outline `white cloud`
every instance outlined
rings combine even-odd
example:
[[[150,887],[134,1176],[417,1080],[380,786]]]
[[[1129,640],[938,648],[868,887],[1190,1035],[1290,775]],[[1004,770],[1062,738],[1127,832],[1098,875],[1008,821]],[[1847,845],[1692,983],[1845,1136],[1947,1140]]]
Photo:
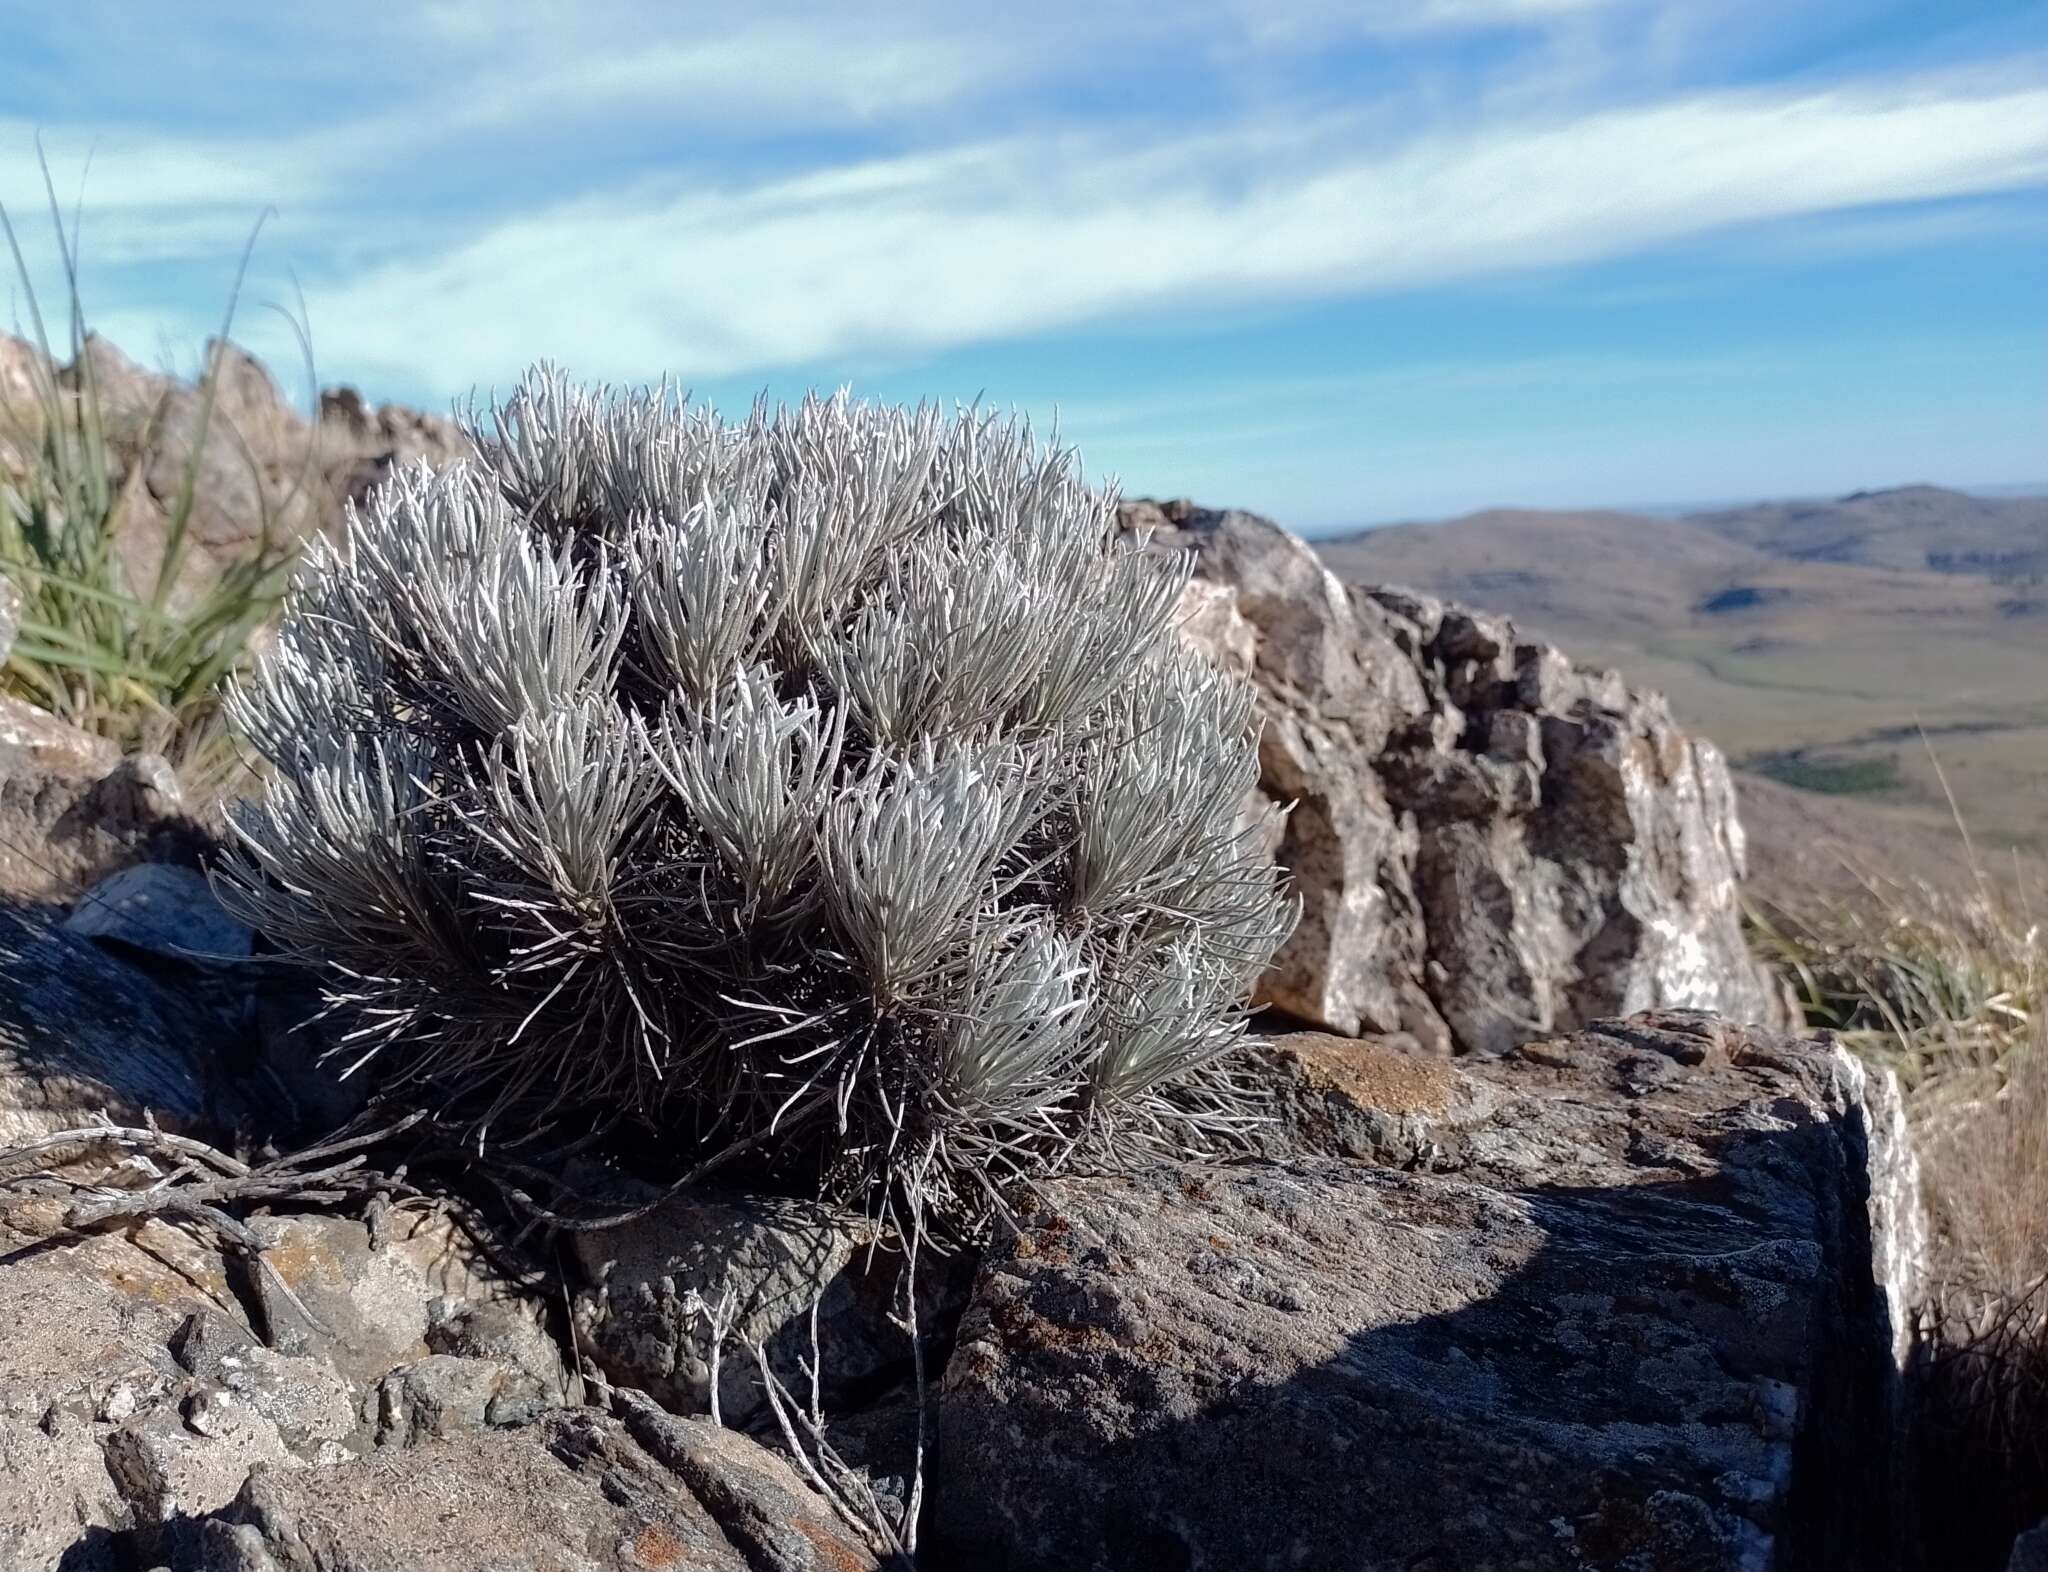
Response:
[[[67,214],[81,193],[90,210],[120,213],[234,207],[249,215],[276,201],[316,198],[321,184],[300,149],[241,138],[166,135],[129,129],[92,130],[57,127],[40,131],[57,195]],[[40,129],[27,121],[0,117],[0,201],[17,220],[46,212],[46,192],[36,155]]]
[[[1473,31],[1544,26],[1619,5],[1622,0],[1373,0],[1231,0],[1222,7],[1249,40],[1271,46],[1293,46],[1335,35],[1396,36],[1442,31]]]
[[[440,252],[400,259],[309,297],[316,330],[343,331],[359,364],[442,389],[505,376],[530,356],[557,356],[586,375],[637,379],[664,368],[702,378],[1015,336],[1158,307],[1390,289],[1597,258],[1726,226],[1861,206],[2011,189],[2048,179],[2048,88],[1939,77],[1805,91],[1708,93],[1537,124],[1496,124],[1464,135],[1430,134],[1380,149],[1358,145],[1344,121],[1268,122],[1131,145],[1091,136],[1027,136],[834,168],[755,185],[687,177],[594,194],[509,220]]]

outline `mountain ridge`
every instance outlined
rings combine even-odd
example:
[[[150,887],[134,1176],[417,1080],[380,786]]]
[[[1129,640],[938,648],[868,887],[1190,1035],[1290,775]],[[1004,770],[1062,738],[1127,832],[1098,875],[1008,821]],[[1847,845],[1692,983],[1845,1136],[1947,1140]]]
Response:
[[[1851,492],[1833,499],[1762,502],[1666,517],[1616,510],[1486,509],[1444,522],[1385,525],[1313,541],[1324,561],[1347,583],[1398,583],[1507,615],[1535,634],[1665,692],[1687,724],[1715,739],[1736,763],[1793,785],[1817,783],[1924,819],[1933,831],[1954,838],[1950,792],[1981,841],[2048,849],[2048,794],[2038,762],[2048,754],[2048,496],[1986,497],[1926,483]]]

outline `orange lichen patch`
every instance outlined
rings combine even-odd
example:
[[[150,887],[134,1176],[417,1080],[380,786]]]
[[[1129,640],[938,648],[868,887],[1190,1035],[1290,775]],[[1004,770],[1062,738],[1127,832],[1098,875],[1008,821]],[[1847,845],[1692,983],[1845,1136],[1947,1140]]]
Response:
[[[811,1542],[823,1562],[839,1572],[871,1572],[875,1565],[874,1557],[816,1523],[797,1518],[792,1525]]]
[[[691,1560],[687,1548],[672,1531],[660,1524],[650,1524],[637,1533],[626,1549],[633,1566],[652,1572],[672,1572],[676,1569],[689,1567]]]
[[[1517,1056],[1532,1063],[1555,1069],[1572,1069],[1579,1066],[1583,1056],[1577,1053],[1566,1043],[1544,1040],[1525,1043],[1515,1050]]]
[[[181,1313],[204,1301],[223,1306],[234,1304],[218,1252],[183,1231],[152,1218],[120,1232],[90,1236],[68,1246],[66,1252],[76,1269],[106,1285],[126,1301],[176,1309]]]
[[[1459,1073],[1446,1064],[1367,1041],[1314,1032],[1299,1032],[1271,1039],[1270,1049],[1293,1057],[1309,1085],[1320,1091],[1341,1093],[1360,1106],[1394,1114],[1447,1115],[1459,1083]]]
[[[997,1307],[990,1317],[992,1323],[1010,1346],[1042,1349],[1112,1351],[1119,1347],[1119,1342],[1100,1327],[1067,1325],[1040,1315],[1021,1303],[1011,1303]]]
[[[344,1287],[347,1279],[343,1264],[315,1233],[308,1230],[292,1230],[263,1251],[264,1261],[289,1285],[296,1289],[317,1283],[336,1288]]]

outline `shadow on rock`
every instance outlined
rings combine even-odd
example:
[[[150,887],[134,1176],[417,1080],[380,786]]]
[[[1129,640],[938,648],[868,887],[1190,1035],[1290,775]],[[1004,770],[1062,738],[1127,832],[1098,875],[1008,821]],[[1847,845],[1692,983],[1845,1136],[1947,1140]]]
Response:
[[[932,1567],[975,1569],[1288,1568],[1298,1572],[1442,1572],[1471,1568],[1705,1572],[1739,1568],[1866,1572],[1904,1563],[1895,1325],[1882,1266],[1894,1246],[1870,1181],[1883,1167],[1853,1072],[1838,1081],[1827,1049],[1764,1043],[1770,1059],[1690,1070],[1611,1041],[1577,1080],[1523,1065],[1524,1091],[1456,1173],[1399,1172],[1330,1160],[1067,1181],[981,1273],[945,1383],[931,1518]],[[1526,1182],[1575,1170],[1587,1183]]]

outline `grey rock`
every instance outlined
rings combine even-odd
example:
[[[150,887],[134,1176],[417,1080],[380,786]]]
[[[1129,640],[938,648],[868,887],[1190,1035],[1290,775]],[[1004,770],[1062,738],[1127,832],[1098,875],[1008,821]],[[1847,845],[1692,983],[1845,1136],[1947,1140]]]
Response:
[[[251,930],[222,910],[205,875],[194,869],[174,864],[144,863],[122,869],[93,885],[75,905],[64,926],[72,934],[182,961],[229,962],[248,959],[253,947]]]
[[[252,1332],[225,1314],[211,1310],[196,1312],[183,1323],[168,1345],[175,1360],[201,1383],[201,1392],[217,1391],[243,1403],[274,1428],[287,1450],[306,1461],[331,1461],[358,1441],[357,1392],[347,1379],[329,1365],[314,1359],[283,1354],[261,1345]]]
[[[848,1572],[876,1564],[871,1553],[800,1478],[789,1464],[739,1433],[701,1419],[670,1415],[637,1394],[621,1393],[621,1415],[635,1440],[683,1481],[711,1513],[753,1572]]]
[[[0,332],[0,409],[21,412],[23,416],[38,405],[46,393],[51,380],[51,371],[35,344]]]
[[[186,1377],[166,1347],[184,1320],[195,1312],[232,1306],[234,1297],[215,1251],[176,1229],[152,1220],[121,1234],[96,1234],[60,1244],[41,1244],[64,1205],[60,1200],[31,1197],[17,1202],[0,1229],[0,1326],[0,1415],[40,1422],[54,1409],[118,1422],[180,1389]]]
[[[35,908],[0,905],[0,1143],[10,1144],[82,1124],[101,1111],[120,1122],[139,1123],[147,1112],[169,1128],[188,1129],[204,1121],[217,1102],[214,1069],[220,1021],[192,1000],[63,928]]]
[[[116,554],[132,589],[153,590],[170,522],[190,478],[191,502],[181,572],[170,593],[173,607],[193,605],[227,564],[246,554],[265,532],[286,543],[338,526],[348,505],[358,504],[393,467],[417,459],[443,464],[470,452],[470,442],[453,421],[392,406],[371,409],[349,388],[323,393],[315,421],[295,411],[265,366],[235,344],[208,343],[204,358],[214,380],[210,409],[202,380],[185,380],[141,367],[97,335],[88,337],[78,362],[56,374],[61,397],[77,399],[90,384],[104,413],[118,482],[128,486],[129,504]],[[35,351],[0,334],[0,398],[16,385],[34,403]]]
[[[531,1299],[494,1294],[477,1300],[443,1294],[428,1302],[425,1342],[434,1353],[491,1362],[524,1378],[553,1401],[574,1393],[574,1378],[564,1362],[561,1346],[550,1332],[540,1305]]]
[[[2014,1543],[2006,1572],[2048,1572],[2048,1521],[2018,1536]]]
[[[429,1468],[447,1461],[443,1438],[534,1422],[560,1403],[560,1358],[531,1344],[538,1311],[455,1224],[436,1214],[378,1213],[371,1225],[324,1217],[261,1218],[266,1270],[253,1276],[235,1270],[205,1238],[152,1220],[122,1232],[60,1237],[63,1196],[30,1192],[0,1220],[0,1465],[0,1566],[34,1572],[170,1563],[211,1568],[223,1564],[203,1535],[211,1515],[233,1503],[255,1467],[264,1479],[301,1469],[332,1478],[375,1447],[427,1449]],[[281,1279],[315,1319],[293,1323],[295,1352],[268,1347],[242,1316],[240,1294]],[[526,1441],[506,1453],[463,1453],[478,1482],[438,1481],[439,1495],[468,1488],[502,1518],[513,1513]],[[564,1527],[556,1538],[537,1530],[536,1566],[561,1566],[585,1541]],[[583,1487],[592,1502],[615,1501],[613,1459],[593,1461]],[[427,1351],[428,1336],[503,1350],[508,1362]],[[438,1497],[421,1497],[414,1529],[427,1535]],[[527,1372],[518,1359],[554,1373],[553,1385]],[[640,1474],[667,1476],[637,1453]],[[80,1178],[114,1180],[103,1164]],[[694,1565],[657,1556],[644,1565]],[[714,1556],[705,1566],[744,1565]]]
[[[197,1378],[223,1383],[260,1345],[254,1334],[237,1320],[217,1310],[199,1309],[187,1316],[167,1340],[167,1348],[180,1367]]]
[[[120,758],[111,746],[19,701],[0,699],[0,894],[41,899],[70,899],[96,879],[138,861],[190,859],[210,838],[188,815],[174,772],[162,758],[151,754]]]
[[[97,781],[119,761],[119,750],[112,742],[78,729],[49,712],[10,696],[0,695],[0,781],[32,772]]]
[[[87,334],[79,359],[57,371],[56,382],[65,391],[77,395],[89,388],[111,426],[110,438],[133,434],[144,426],[162,400],[176,384],[176,379],[141,366],[98,334]]]
[[[354,388],[341,387],[321,393],[318,430],[325,463],[326,492],[337,508],[363,505],[371,492],[396,469],[422,461],[439,468],[472,452],[468,438],[453,421],[392,405],[370,407]]]
[[[1294,804],[1277,852],[1303,902],[1302,922],[1261,985],[1260,998],[1301,1021],[1348,1035],[1402,1033],[1431,1050],[1501,1053],[1528,1038],[1630,1011],[1672,1007],[1709,1009],[1770,1025],[1785,1019],[1779,993],[1744,948],[1736,893],[1746,854],[1727,765],[1712,746],[1679,730],[1662,699],[1520,637],[1510,623],[1397,588],[1345,589],[1302,541],[1251,513],[1128,503],[1124,522],[1153,531],[1160,549],[1193,550],[1199,567],[1185,636],[1257,684],[1265,717],[1260,756],[1264,797]]]
[[[816,1302],[819,1345],[831,1351],[821,1378],[828,1406],[844,1389],[872,1381],[879,1371],[910,1363],[910,1345],[889,1319],[899,1257],[888,1251],[870,1253],[874,1230],[865,1220],[820,1205],[762,1197],[681,1196],[624,1226],[576,1234],[570,1244],[585,1282],[572,1300],[580,1347],[615,1383],[651,1393],[670,1409],[701,1413],[709,1408],[712,1336],[702,1306],[716,1306],[728,1291],[733,1298],[719,1384],[721,1415],[730,1423],[743,1423],[761,1411],[765,1401],[749,1346],[764,1343],[778,1377],[796,1385],[799,1359],[808,1356],[811,1309]],[[937,1269],[927,1274],[935,1297],[922,1314],[935,1326],[943,1314],[936,1301],[958,1283]]]
[[[1890,1240],[1883,1196],[1915,1187],[1912,1154],[1891,1144],[1897,1088],[1863,1073],[1841,1050],[1669,1014],[1614,1023],[1472,1067],[1498,1101],[1489,1116],[1463,1128],[1451,1170],[1413,1173],[1320,1156],[1267,1167],[1203,1167],[1052,1182],[1017,1238],[985,1261],[944,1380],[928,1540],[932,1565],[1004,1571],[1182,1566],[1384,1572],[1463,1568],[1833,1572],[1886,1568],[1904,1536],[1896,1520],[1897,1319],[1918,1289],[1909,1241]]]
[[[24,1248],[43,1236],[62,1203],[31,1198],[16,1205],[0,1228],[0,1359],[0,1566],[12,1572],[129,1568],[124,1537],[137,1524],[134,1510],[102,1447],[112,1432],[177,1401],[187,1380],[164,1347],[182,1317],[196,1309],[234,1300],[213,1253],[178,1231],[152,1221],[125,1235],[98,1235],[58,1247]]]
[[[784,1566],[868,1572],[875,1559],[809,1499],[788,1466],[728,1431],[723,1459],[705,1456],[701,1480],[686,1481],[637,1443],[619,1422],[586,1410],[548,1413],[525,1429],[466,1434],[329,1468],[253,1471],[235,1502],[198,1526],[196,1554],[179,1572],[491,1572],[648,1572],[656,1568],[719,1572],[772,1572]],[[812,1562],[763,1560],[748,1552],[746,1506],[767,1497],[764,1482],[787,1489],[785,1531],[818,1549]]]
[[[1356,1039],[1325,1033],[1299,1032],[1254,1040],[1253,1052],[1264,1069],[1259,1081],[1272,1098],[1276,1117],[1267,1132],[1267,1150],[1276,1156],[1302,1150],[1369,1161],[1384,1167],[1452,1167],[1461,1159],[1463,1133],[1495,1114],[1502,1097],[1487,1083],[1420,1049],[1411,1039]]]
[[[249,1226],[263,1244],[268,1272],[256,1281],[270,1345],[283,1352],[317,1358],[363,1389],[374,1387],[391,1371],[434,1354],[429,1335],[436,1326],[483,1309],[524,1320],[537,1336],[545,1324],[545,1304],[493,1265],[484,1247],[446,1213],[384,1209],[366,1222],[349,1216],[295,1215],[255,1218]],[[546,1362],[529,1355],[542,1368],[529,1373],[538,1380],[560,1383],[559,1358]]]
[[[136,587],[154,587],[170,520],[190,501],[182,545],[184,561],[170,600],[174,606],[196,603],[225,565],[247,553],[265,536],[286,544],[318,528],[322,500],[309,478],[317,476],[319,452],[312,428],[291,408],[265,368],[238,346],[212,341],[205,347],[208,380],[162,382],[148,423],[129,451],[132,468],[153,508],[133,509],[118,547]]]
[[[107,1469],[139,1528],[154,1529],[214,1510],[233,1500],[255,1462],[291,1466],[295,1463],[275,1425],[231,1394],[204,1389],[181,1405],[162,1403],[112,1432],[102,1443]]]
[[[414,1446],[428,1440],[444,1440],[466,1431],[525,1421],[556,1402],[559,1394],[546,1392],[534,1378],[492,1360],[436,1354],[394,1370],[382,1379],[374,1396],[376,1445]]]
[[[123,1564],[112,1554],[116,1536],[131,1526],[127,1509],[111,1479],[91,1424],[81,1416],[54,1411],[45,1422],[0,1414],[0,1566],[12,1572],[78,1572],[112,1572]]]
[[[148,435],[143,477],[150,494],[166,513],[177,505],[190,472],[192,501],[188,537],[198,548],[243,545],[253,533],[252,526],[273,503],[250,442],[237,427],[236,412],[225,395],[209,403],[198,387],[177,387],[162,400]]]

